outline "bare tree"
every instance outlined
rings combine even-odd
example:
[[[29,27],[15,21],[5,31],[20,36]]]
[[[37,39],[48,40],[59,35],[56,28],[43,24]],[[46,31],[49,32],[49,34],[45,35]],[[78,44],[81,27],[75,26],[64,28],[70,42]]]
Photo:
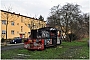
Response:
[[[10,16],[10,12],[12,9],[13,8],[9,7],[8,7],[6,12],[5,10],[5,15],[2,14],[2,18],[6,18],[6,40],[5,40],[7,44],[7,42],[8,36],[7,38],[8,35],[8,31],[7,33],[8,29],[8,24],[17,20],[19,18],[15,18],[13,17],[15,13],[12,13],[13,16]],[[5,35],[4,34],[4,36],[5,36]]]
[[[32,28],[33,30],[35,25],[34,24],[34,20],[27,20],[23,23],[30,29],[31,32]]]
[[[81,30],[82,29],[82,33],[84,30],[82,28],[86,28],[84,27],[82,27],[84,23],[85,26],[83,19],[84,20],[86,19],[82,17],[84,16],[81,15],[81,10],[79,9],[79,5],[75,4],[76,5],[68,3],[62,7],[60,7],[60,5],[52,7],[51,10],[51,15],[47,18],[47,20],[48,18],[47,23],[51,25],[50,26],[56,27],[54,26],[60,26],[63,32],[65,32],[66,36],[66,39],[69,40],[68,37],[68,32],[72,32],[70,33],[75,34],[78,32],[80,31],[78,30]],[[70,39],[71,37],[70,41],[71,41],[73,36],[71,34],[71,36]],[[88,18],[86,18],[87,20],[88,22]],[[88,32],[88,27],[87,30]],[[87,24],[87,26],[88,26],[88,25]],[[62,29],[62,27],[63,27],[63,28]]]
[[[79,39],[80,39],[86,36],[86,35],[89,36],[89,14],[83,14],[79,16],[78,21],[78,26],[76,27],[79,27],[75,30],[77,31],[75,32]],[[80,34],[79,35],[79,33],[80,33]]]

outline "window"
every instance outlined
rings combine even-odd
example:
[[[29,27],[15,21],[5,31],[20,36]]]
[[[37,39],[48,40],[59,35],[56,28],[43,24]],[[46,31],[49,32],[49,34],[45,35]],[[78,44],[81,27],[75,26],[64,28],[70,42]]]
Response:
[[[23,32],[23,26],[21,26],[21,32]]]
[[[10,24],[14,26],[14,22],[10,22],[12,23]]]
[[[2,20],[2,24],[6,25],[6,20]]]
[[[30,35],[30,32],[27,33]]]
[[[14,35],[14,30],[11,30],[11,34]]]
[[[36,28],[36,26],[33,27]]]
[[[6,31],[4,30],[2,30],[2,34],[6,34]]]
[[[30,24],[28,24],[29,29],[30,28]]]

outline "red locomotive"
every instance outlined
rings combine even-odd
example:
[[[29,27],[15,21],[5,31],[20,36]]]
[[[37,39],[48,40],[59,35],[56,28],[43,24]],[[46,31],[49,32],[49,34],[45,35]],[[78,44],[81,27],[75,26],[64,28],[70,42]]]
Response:
[[[45,27],[43,28],[38,29],[34,30],[31,30],[31,34],[28,39],[24,41],[24,48],[28,49],[29,50],[43,50],[47,47],[54,46],[55,47],[58,45],[56,44],[61,44],[61,40],[62,42],[61,38],[60,34],[61,36],[61,32],[55,28],[51,27]]]

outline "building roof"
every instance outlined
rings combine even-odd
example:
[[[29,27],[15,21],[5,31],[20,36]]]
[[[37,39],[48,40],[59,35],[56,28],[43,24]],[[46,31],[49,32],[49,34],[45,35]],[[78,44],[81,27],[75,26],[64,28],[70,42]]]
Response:
[[[40,19],[38,19],[33,17],[33,18],[28,16],[22,15],[19,14],[21,13],[17,14],[14,12],[13,13],[8,11],[0,10],[0,11],[8,13],[17,15],[28,18],[38,20]],[[45,22],[47,21],[42,21],[44,22]],[[40,20],[41,21],[43,20]]]

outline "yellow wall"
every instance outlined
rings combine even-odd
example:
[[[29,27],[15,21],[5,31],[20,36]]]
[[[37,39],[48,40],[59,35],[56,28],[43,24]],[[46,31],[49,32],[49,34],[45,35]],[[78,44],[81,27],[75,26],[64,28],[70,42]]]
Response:
[[[19,37],[20,36],[19,34],[21,33],[25,33],[25,35],[24,36],[26,39],[29,35],[28,32],[31,32],[31,29],[28,27],[28,24],[30,24],[30,26],[32,26],[32,24],[35,24],[35,27],[32,27],[32,29],[38,29],[42,27],[45,27],[46,26],[46,22],[45,21],[41,21],[34,18],[30,18],[31,17],[24,16],[19,14],[11,13],[11,12],[8,13],[7,11],[3,11],[1,10],[1,37],[3,38],[3,37],[6,38],[6,34],[2,34],[2,30],[6,30],[6,25],[4,25],[2,24],[2,20],[7,20],[7,17],[8,17],[8,28],[7,28],[7,35],[9,40],[10,39],[15,37]],[[11,25],[11,21],[13,21],[14,22],[14,26]],[[13,34],[11,34],[11,30],[14,30],[14,35]],[[22,28],[23,32],[21,32],[21,26],[23,26],[23,29]],[[23,20],[21,21],[21,20]],[[23,22],[22,21],[23,21]],[[43,25],[43,26],[42,26]]]
[[[0,22],[0,41],[1,39],[1,20]],[[1,19],[1,10],[0,12],[0,21]],[[1,44],[1,40],[0,42]]]

